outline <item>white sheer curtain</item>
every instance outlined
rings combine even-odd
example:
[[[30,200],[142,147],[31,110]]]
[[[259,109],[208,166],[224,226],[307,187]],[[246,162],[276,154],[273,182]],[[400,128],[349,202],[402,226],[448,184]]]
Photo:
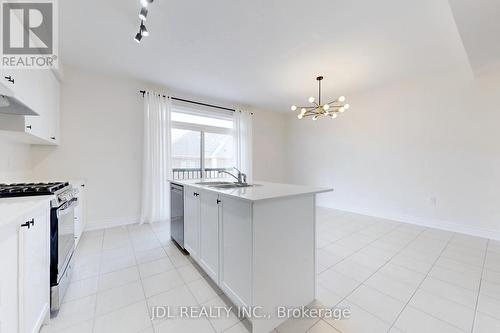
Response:
[[[170,174],[170,151],[171,147],[170,142],[170,98],[161,95],[148,90],[144,95],[144,141],[142,191],[141,223],[151,223],[169,220],[170,198],[168,178]]]
[[[233,123],[235,150],[235,161],[236,167],[242,171],[242,172],[247,174],[247,181],[249,182],[253,181],[253,172],[252,161],[253,149],[252,145],[253,135],[253,114],[249,112],[236,110],[234,114]]]

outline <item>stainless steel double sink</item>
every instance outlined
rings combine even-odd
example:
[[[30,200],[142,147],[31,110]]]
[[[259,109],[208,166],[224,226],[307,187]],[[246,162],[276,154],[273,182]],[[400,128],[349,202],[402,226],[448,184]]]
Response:
[[[241,183],[234,182],[216,181],[208,181],[204,182],[199,182],[195,184],[205,186],[221,189],[241,188],[254,186],[253,184]]]

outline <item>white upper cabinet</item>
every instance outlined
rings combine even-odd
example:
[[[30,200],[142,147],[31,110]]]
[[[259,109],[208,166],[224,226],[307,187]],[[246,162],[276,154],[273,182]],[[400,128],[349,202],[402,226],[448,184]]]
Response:
[[[11,137],[17,141],[33,144],[52,145],[57,145],[59,142],[59,121],[60,113],[59,109],[60,91],[60,84],[53,71],[49,70],[36,69],[30,70],[21,70],[3,69],[1,72],[0,83],[12,91],[15,97],[39,114],[39,116],[0,115],[0,131],[2,135]]]
[[[194,260],[199,261],[200,225],[200,192],[186,187],[184,193],[184,246]]]
[[[207,191],[202,192],[204,193],[200,193],[200,211],[201,215],[200,226],[200,258],[199,263],[209,276],[218,284],[219,278],[219,202],[219,198],[217,194]]]

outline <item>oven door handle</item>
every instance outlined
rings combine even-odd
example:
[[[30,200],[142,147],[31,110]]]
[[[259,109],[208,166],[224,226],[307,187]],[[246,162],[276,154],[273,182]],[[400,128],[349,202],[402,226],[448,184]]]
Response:
[[[64,209],[57,210],[57,217],[59,218],[67,214],[78,204],[78,199],[76,198],[74,198],[66,204],[65,205]]]

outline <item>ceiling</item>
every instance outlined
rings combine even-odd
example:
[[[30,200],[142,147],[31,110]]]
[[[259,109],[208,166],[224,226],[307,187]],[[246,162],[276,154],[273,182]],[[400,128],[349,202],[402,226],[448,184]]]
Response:
[[[61,0],[61,55],[64,63],[89,69],[130,76],[165,86],[172,90],[233,104],[286,112],[291,104],[305,102],[308,96],[316,94],[316,75],[324,75],[324,94],[332,97],[415,76],[450,70],[476,69],[486,62],[490,63],[500,55],[500,44],[495,42],[495,52],[468,52],[481,46],[474,37],[478,22],[466,15],[472,2],[489,2],[491,7],[496,0],[450,0],[453,6],[446,0],[378,0],[343,0],[214,0],[210,1],[168,0],[154,0],[146,23],[151,35],[138,44],[132,40],[138,29],[139,0]],[[493,25],[489,29],[499,28],[499,24]]]

